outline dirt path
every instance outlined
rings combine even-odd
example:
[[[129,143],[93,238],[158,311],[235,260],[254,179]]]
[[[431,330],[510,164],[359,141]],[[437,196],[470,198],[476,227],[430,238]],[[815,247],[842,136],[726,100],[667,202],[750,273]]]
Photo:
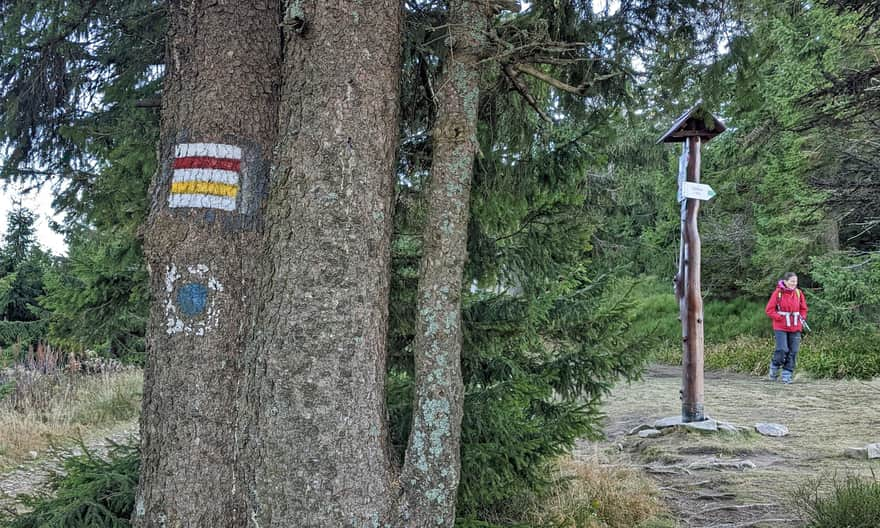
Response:
[[[25,463],[10,471],[0,473],[0,508],[8,508],[17,509],[20,505],[16,500],[16,496],[34,491],[46,482],[50,474],[59,470],[60,466],[58,458],[52,452],[36,453],[36,458]],[[100,455],[104,455],[111,442],[120,443],[137,434],[138,425],[136,421],[128,423],[121,424],[113,429],[85,439],[86,444],[91,452]],[[82,449],[71,445],[69,452],[75,455],[82,454]]]
[[[709,434],[681,431],[656,438],[644,439],[626,433],[637,426],[661,418],[680,414],[680,367],[655,366],[646,375],[644,381],[618,387],[605,404],[607,440],[594,444],[579,445],[579,456],[597,456],[613,463],[629,464],[641,468],[656,480],[665,500],[683,528],[746,528],[803,526],[789,496],[793,490],[815,478],[855,474],[880,476],[880,460],[858,460],[844,457],[844,448],[880,442],[880,378],[870,382],[813,380],[798,375],[792,385],[775,383],[752,376],[729,373],[706,373],[705,407],[707,416],[754,430],[756,422],[773,422],[788,426],[790,434],[779,439],[756,434]]]

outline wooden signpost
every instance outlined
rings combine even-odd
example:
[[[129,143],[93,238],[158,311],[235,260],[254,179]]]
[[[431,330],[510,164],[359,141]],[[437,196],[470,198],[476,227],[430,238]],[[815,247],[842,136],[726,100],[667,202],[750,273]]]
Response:
[[[658,143],[684,143],[684,149],[679,167],[678,198],[681,203],[681,238],[678,269],[674,279],[676,296],[678,300],[683,340],[682,422],[704,421],[704,382],[703,359],[704,348],[703,315],[703,305],[701,293],[701,248],[697,222],[700,201],[711,199],[715,194],[711,187],[700,183],[700,154],[701,144],[710,140],[726,129],[723,123],[702,108],[702,101],[698,101],[695,105],[682,115],[658,141]]]

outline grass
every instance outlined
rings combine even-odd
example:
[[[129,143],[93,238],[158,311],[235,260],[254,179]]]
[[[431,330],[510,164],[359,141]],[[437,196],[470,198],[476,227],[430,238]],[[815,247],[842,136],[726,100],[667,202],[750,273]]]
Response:
[[[807,528],[872,528],[880,526],[880,481],[875,477],[869,479],[855,476],[849,476],[842,479],[833,477],[824,481],[818,479],[801,486],[794,494],[794,502],[807,521]]]
[[[142,392],[143,376],[141,370],[127,369],[117,372],[89,375],[57,369],[46,371],[39,368],[33,370],[20,365],[13,370],[4,371],[6,380],[0,384],[0,471],[14,466],[31,457],[31,451],[39,452],[60,442],[67,442],[70,438],[104,433],[121,424],[131,422],[138,416]]]
[[[559,483],[550,494],[528,509],[526,526],[550,526],[562,528],[620,528],[672,526],[662,519],[666,511],[653,482],[633,469],[621,466],[613,466],[568,459],[560,463],[557,475]]]

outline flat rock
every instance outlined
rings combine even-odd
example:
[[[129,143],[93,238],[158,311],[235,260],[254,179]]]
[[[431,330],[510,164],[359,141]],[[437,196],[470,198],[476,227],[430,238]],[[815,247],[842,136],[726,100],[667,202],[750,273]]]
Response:
[[[681,423],[682,426],[688,429],[703,431],[718,431],[718,426],[717,421],[712,419],[702,420],[703,421]]]
[[[864,459],[868,458],[868,452],[867,448],[863,447],[850,447],[844,449],[845,456],[852,458],[860,459]]]
[[[867,454],[867,458],[871,459],[875,459],[880,458],[880,443],[867,444],[866,448]]]
[[[718,430],[725,433],[730,433],[735,434],[740,432],[740,428],[733,424],[725,422],[718,422]]]
[[[634,435],[638,434],[642,431],[650,429],[654,429],[651,425],[645,424],[643,423],[630,430],[627,434],[628,435]]]
[[[639,437],[644,438],[651,438],[660,436],[664,433],[657,429],[650,428],[642,430],[637,433]]]
[[[789,429],[785,426],[781,424],[769,423],[755,423],[755,429],[761,434],[766,436],[779,437],[785,436],[789,434]]]
[[[653,428],[658,429],[662,429],[679,425],[683,423],[680,415],[677,416],[665,417],[654,422]]]

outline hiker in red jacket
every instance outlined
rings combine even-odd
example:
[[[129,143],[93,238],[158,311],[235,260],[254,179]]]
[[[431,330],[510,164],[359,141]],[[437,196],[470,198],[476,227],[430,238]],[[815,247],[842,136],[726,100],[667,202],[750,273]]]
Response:
[[[807,304],[802,291],[797,288],[798,280],[796,273],[788,272],[778,283],[765,308],[766,314],[772,319],[776,345],[769,371],[769,377],[771,381],[776,381],[781,373],[782,381],[787,384],[791,383],[796,363],[796,359],[801,339],[801,332],[807,316]]]

